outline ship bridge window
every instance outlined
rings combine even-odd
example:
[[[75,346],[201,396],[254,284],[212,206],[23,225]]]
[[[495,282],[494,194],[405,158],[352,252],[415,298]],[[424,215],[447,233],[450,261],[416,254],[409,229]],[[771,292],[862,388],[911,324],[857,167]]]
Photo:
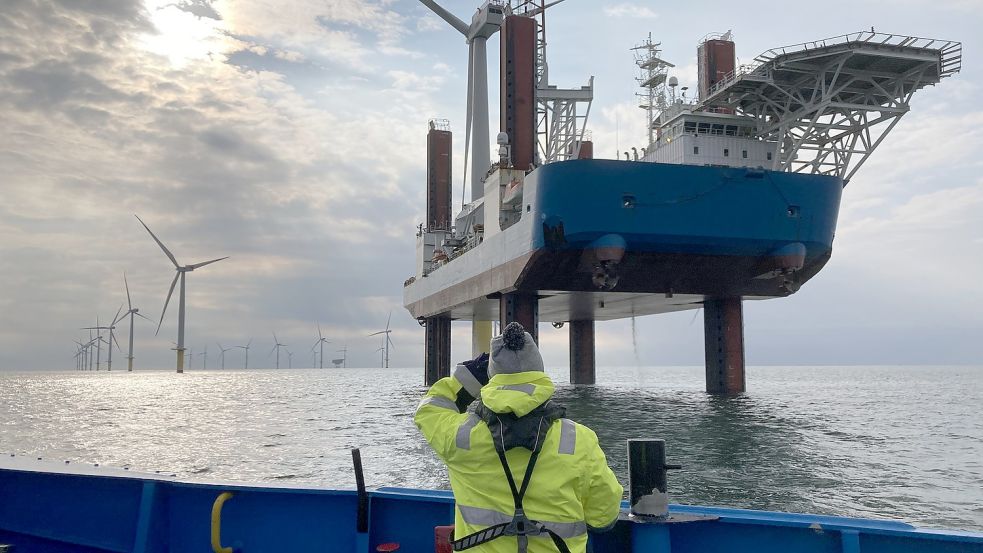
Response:
[[[689,133],[693,133],[697,132],[697,126],[696,122],[692,122],[689,121],[685,122],[684,127],[685,132]]]
[[[725,134],[728,136],[736,136],[738,127],[734,125],[727,125],[725,128]]]

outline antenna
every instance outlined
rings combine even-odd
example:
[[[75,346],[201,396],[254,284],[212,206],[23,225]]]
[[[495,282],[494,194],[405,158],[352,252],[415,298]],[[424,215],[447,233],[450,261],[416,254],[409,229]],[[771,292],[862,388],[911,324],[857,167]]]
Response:
[[[636,78],[640,86],[644,91],[635,95],[643,99],[639,106],[647,111],[648,127],[648,142],[647,147],[651,148],[654,141],[654,132],[657,125],[658,114],[666,110],[669,106],[666,96],[668,69],[675,66],[661,58],[661,43],[653,43],[650,32],[645,41],[632,49],[635,56],[635,62],[639,69],[639,74]]]

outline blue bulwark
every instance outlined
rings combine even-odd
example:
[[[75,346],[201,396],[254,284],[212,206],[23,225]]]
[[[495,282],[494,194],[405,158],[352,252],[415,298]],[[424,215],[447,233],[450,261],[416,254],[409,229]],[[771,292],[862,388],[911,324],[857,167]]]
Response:
[[[355,530],[356,496],[355,491],[297,487],[232,485],[191,482],[89,468],[77,472],[52,463],[38,463],[30,469],[6,467],[0,459],[0,543],[13,545],[13,551],[41,551],[57,553],[162,553],[170,551],[209,551],[210,512],[213,501],[223,491],[235,492],[222,513],[222,543],[244,553],[267,551],[354,551],[358,537]],[[670,505],[670,514],[693,514],[717,517],[714,521],[666,525],[667,538],[652,542],[652,531],[636,532],[638,524],[623,517],[611,532],[592,537],[594,553],[870,553],[983,553],[983,533],[919,529],[903,522],[706,507]],[[454,524],[453,498],[449,491],[384,488],[371,492],[369,552],[382,543],[399,542],[401,551],[433,551],[434,527]]]

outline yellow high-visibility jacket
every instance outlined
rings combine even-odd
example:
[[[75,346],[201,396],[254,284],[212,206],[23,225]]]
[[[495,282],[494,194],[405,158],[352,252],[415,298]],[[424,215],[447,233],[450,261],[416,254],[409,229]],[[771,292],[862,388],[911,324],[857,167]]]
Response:
[[[428,442],[447,466],[456,503],[454,535],[457,539],[494,525],[511,521],[514,513],[513,498],[487,424],[474,414],[460,411],[459,394],[479,395],[484,406],[498,414],[511,413],[518,417],[526,415],[552,397],[555,387],[546,374],[538,371],[495,375],[483,388],[463,365],[458,365],[452,376],[440,380],[431,387],[417,409],[414,420]],[[567,419],[554,420],[548,430],[522,503],[526,517],[540,522],[563,538],[572,553],[585,553],[588,529],[607,529],[617,521],[623,489],[610,469],[593,430]],[[522,446],[507,450],[506,457],[517,488],[521,486],[531,451]],[[515,537],[503,536],[472,549],[477,553],[515,553],[519,547]],[[558,551],[550,537],[544,534],[528,538],[528,553],[542,553]]]

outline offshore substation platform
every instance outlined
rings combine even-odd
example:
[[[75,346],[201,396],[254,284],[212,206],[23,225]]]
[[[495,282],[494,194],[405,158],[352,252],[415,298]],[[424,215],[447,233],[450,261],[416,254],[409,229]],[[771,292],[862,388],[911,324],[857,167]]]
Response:
[[[485,1],[468,25],[431,0],[420,0],[465,37],[470,55],[465,165],[470,151],[471,201],[452,219],[451,133],[446,121],[430,121],[427,143],[427,206],[425,223],[418,228],[416,273],[404,285],[404,305],[426,328],[425,378],[427,385],[450,373],[450,320],[472,320],[474,354],[488,348],[493,322],[520,321],[536,339],[539,320],[569,327],[571,384],[595,383],[594,321],[704,308],[706,391],[731,394],[745,391],[742,301],[786,297],[819,272],[830,258],[842,189],[908,110],[913,92],[960,71],[962,49],[958,42],[864,31],[770,50],[738,68],[730,33],[707,37],[698,45],[698,96],[688,99],[651,36],[633,50],[640,75],[641,104],[648,116],[648,145],[616,160],[595,159],[585,125],[593,97],[593,77],[583,87],[564,89],[550,84],[546,59],[545,0]],[[501,30],[500,128],[496,160],[490,161],[485,41]]]

